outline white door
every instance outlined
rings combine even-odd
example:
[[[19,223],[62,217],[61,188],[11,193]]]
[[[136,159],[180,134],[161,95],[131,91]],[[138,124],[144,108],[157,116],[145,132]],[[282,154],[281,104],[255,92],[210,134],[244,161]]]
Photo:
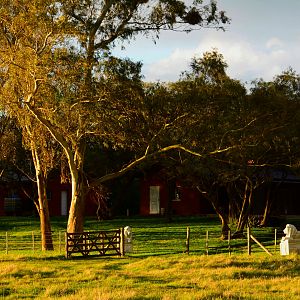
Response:
[[[150,195],[150,214],[159,214],[160,212],[160,186],[150,186],[149,197]]]
[[[66,216],[67,214],[68,209],[67,204],[67,191],[61,191],[61,214],[62,216]]]

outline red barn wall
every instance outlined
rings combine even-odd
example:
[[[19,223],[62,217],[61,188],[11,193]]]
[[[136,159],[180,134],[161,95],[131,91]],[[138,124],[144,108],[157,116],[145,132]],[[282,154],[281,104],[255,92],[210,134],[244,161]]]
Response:
[[[160,186],[160,211],[162,215],[167,209],[169,196],[172,200],[172,213],[176,215],[183,216],[204,214],[215,213],[209,202],[204,198],[201,195],[196,189],[186,187],[176,186],[179,193],[179,199],[175,201],[175,195],[169,195],[169,191],[168,186],[166,182],[160,179],[156,178],[142,180],[141,187],[140,214],[145,216],[150,214],[150,186]]]
[[[62,191],[66,191],[67,193],[67,210],[68,212],[71,200],[71,185],[66,183],[60,183],[60,179],[58,178],[56,179],[50,180],[47,185],[47,190],[50,197],[48,199],[48,203],[50,216],[60,216],[62,215],[61,204],[61,195]]]
[[[177,215],[190,215],[199,214],[200,212],[200,208],[199,193],[195,190],[187,188],[181,187],[179,189],[178,187],[179,193],[179,200],[177,201],[172,201],[172,203],[173,213]]]
[[[61,193],[64,191],[68,192],[67,193],[67,213],[69,212],[69,208],[70,206],[72,193],[71,186],[70,184],[64,183],[62,184],[57,178],[56,180],[52,180],[48,182],[47,189],[51,195],[51,200],[50,198],[48,202],[49,208],[49,212],[51,216],[62,216],[61,201]],[[95,202],[93,201],[91,197],[87,196],[85,206],[85,215],[90,216],[95,216],[96,214],[97,206]]]

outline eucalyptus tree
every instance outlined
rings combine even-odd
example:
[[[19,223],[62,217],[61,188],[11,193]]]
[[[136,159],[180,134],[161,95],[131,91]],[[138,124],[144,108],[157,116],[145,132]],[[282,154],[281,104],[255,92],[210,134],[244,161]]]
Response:
[[[279,115],[269,110],[263,110],[260,106],[255,104],[254,98],[247,95],[246,90],[239,81],[231,79],[226,73],[227,65],[222,55],[215,50],[203,54],[202,58],[193,58],[190,71],[184,72],[180,81],[172,84],[169,87],[181,105],[179,110],[184,112],[186,117],[179,118],[181,124],[175,133],[182,144],[188,145],[194,157],[187,156],[183,153],[171,158],[178,164],[172,166],[173,170],[177,170],[178,174],[201,192],[211,203],[219,217],[222,225],[222,236],[226,237],[230,229],[229,225],[232,220],[236,223],[236,232],[241,232],[248,221],[254,204],[253,192],[266,180],[269,169],[266,164],[268,159],[271,163],[271,154],[268,144],[268,140],[277,138],[281,127],[278,121]],[[264,99],[258,99],[260,102],[265,103]],[[178,103],[171,100],[170,103]]]
[[[258,137],[257,146],[252,156],[253,158],[250,167],[258,169],[260,173],[267,173],[266,179],[272,180],[274,170],[285,172],[298,172],[299,160],[299,143],[300,125],[299,121],[300,107],[300,76],[293,69],[289,69],[275,76],[272,81],[266,82],[261,79],[254,82],[252,88],[250,97],[252,104],[252,111],[256,110],[262,117],[256,126],[261,128],[261,136]],[[263,218],[260,225],[265,225],[272,206],[272,198],[268,192],[265,201],[265,209]]]
[[[54,162],[53,155],[53,145],[49,133],[32,115],[26,106],[26,101],[32,98],[38,88],[37,83],[44,80],[44,77],[38,75],[47,73],[47,60],[50,53],[47,44],[48,39],[50,35],[49,29],[53,23],[53,15],[56,11],[52,9],[52,14],[47,14],[45,8],[53,3],[50,1],[36,1],[32,3],[29,1],[1,1],[0,8],[0,34],[1,52],[0,57],[1,79],[1,88],[0,92],[1,100],[1,107],[4,114],[14,117],[19,128],[22,133],[24,144],[31,152],[35,170],[35,175],[38,192],[38,198],[35,202],[40,218],[40,222],[42,237],[42,246],[43,250],[51,250],[53,248],[46,190],[47,173],[52,167]],[[44,101],[42,99],[45,88],[39,97],[39,101]]]
[[[230,21],[223,11],[218,11],[216,3],[212,2],[205,5],[200,1],[194,1],[193,5],[188,6],[182,1],[112,1],[91,0],[57,1],[2,1],[1,16],[2,41],[5,57],[1,62],[7,78],[4,88],[13,90],[17,81],[22,109],[28,109],[37,120],[48,130],[64,151],[68,161],[72,185],[72,197],[68,225],[68,232],[83,231],[83,218],[84,196],[87,183],[83,170],[86,142],[91,136],[114,148],[123,147],[145,147],[144,155],[129,164],[121,170],[117,170],[94,181],[93,185],[123,174],[142,160],[149,154],[147,145],[139,145],[139,136],[133,137],[129,130],[139,133],[136,123],[140,119],[136,112],[142,103],[143,93],[140,80],[131,76],[132,70],[128,63],[120,64],[116,77],[110,75],[102,69],[110,55],[109,51],[117,43],[132,39],[139,33],[156,37],[162,30],[189,31],[195,28],[209,27],[221,29]]]
[[[217,142],[221,144],[225,143],[226,147],[231,147],[230,151],[216,157],[216,161],[209,160],[199,162],[199,172],[203,171],[203,178],[197,177],[199,183],[198,187],[205,196],[213,195],[214,206],[223,224],[230,221],[234,220],[236,233],[240,234],[246,225],[251,221],[253,208],[258,204],[254,194],[255,189],[272,180],[272,171],[277,170],[290,170],[299,160],[299,75],[290,70],[278,76],[271,82],[258,81],[248,96],[245,92],[237,93],[238,85],[233,89],[223,89],[228,83],[233,87],[237,82],[223,78],[221,87],[214,91],[215,96],[219,92],[224,95],[210,100],[222,105],[216,111],[215,119],[217,126],[213,125],[214,136],[212,145]],[[266,199],[265,216],[260,225],[264,225],[269,209],[270,199]],[[226,194],[220,200],[218,190],[219,186],[226,190]],[[197,168],[194,162],[190,169]],[[212,125],[208,122],[208,129]],[[198,141],[202,140],[200,135]]]
[[[210,201],[221,222],[221,229],[223,238],[227,236],[229,229],[229,213],[228,208],[231,200],[226,196],[226,188],[228,184],[237,180],[240,176],[239,165],[236,161],[246,142],[245,137],[247,131],[252,124],[253,120],[251,115],[246,114],[247,103],[245,87],[239,81],[231,79],[226,72],[228,66],[223,57],[215,48],[212,51],[204,53],[202,57],[192,59],[190,70],[184,72],[180,81],[176,84],[182,91],[181,93],[186,97],[189,108],[193,110],[193,123],[188,132],[184,135],[194,147],[194,151],[200,153],[208,153],[214,150],[214,155],[189,158],[185,158],[183,168],[191,170],[186,178],[186,180],[200,191],[204,197]],[[193,99],[192,103],[189,99]]]
[[[15,128],[10,128],[9,136],[15,135],[14,141],[10,138],[9,140],[5,139],[1,146],[2,149],[6,148],[10,149],[8,158],[6,152],[6,158],[10,163],[15,168],[24,175],[35,182],[37,186],[37,199],[34,192],[30,197],[33,201],[39,215],[40,219],[42,250],[53,250],[51,227],[49,214],[47,194],[46,189],[48,172],[59,162],[58,155],[59,151],[56,143],[45,128],[41,126],[35,118],[27,111],[19,107],[19,99],[21,96],[16,93],[12,93],[3,86],[0,93],[6,115],[14,115],[13,119]],[[33,176],[28,172],[29,166],[25,166],[26,150],[30,151],[35,173]]]
[[[53,250],[53,247],[46,189],[47,176],[49,171],[55,164],[55,158],[58,152],[54,142],[49,133],[39,125],[35,119],[30,115],[24,116],[18,116],[14,113],[14,119],[8,116],[9,110],[0,117],[0,140],[1,138],[0,151],[1,175],[4,173],[8,179],[13,173],[12,180],[16,181],[18,177],[25,177],[37,184],[37,194],[35,189],[30,191],[22,185],[22,181],[19,182],[19,188],[23,190],[28,197],[32,199],[40,218],[41,237],[42,245],[42,250]],[[27,164],[33,160],[35,174],[31,172],[31,163]],[[26,122],[24,118],[30,118]],[[19,126],[23,123],[23,129]]]
[[[49,172],[59,165],[61,152],[57,147],[57,144],[50,135],[48,131],[38,123],[31,115],[27,115],[28,120],[22,122],[23,126],[22,131],[24,146],[31,152],[35,173],[37,188],[38,199],[33,199],[40,219],[42,250],[53,250],[52,233],[48,204],[47,189],[47,180]]]
[[[266,83],[262,81],[257,82],[250,95],[243,96],[243,104],[241,112],[233,110],[230,115],[230,124],[233,124],[232,117],[236,118],[236,129],[233,128],[226,131],[224,137],[228,136],[230,145],[234,143],[240,145],[224,155],[228,163],[228,172],[225,173],[233,176],[222,176],[228,180],[224,182],[226,187],[229,207],[228,211],[230,220],[234,220],[236,233],[238,235],[243,232],[244,228],[247,224],[251,225],[253,210],[257,205],[262,206],[257,202],[260,199],[255,197],[255,190],[271,182],[273,170],[289,170],[296,162],[299,155],[299,101],[295,100],[296,91],[287,90],[284,86],[294,86],[291,84],[292,78],[285,77],[286,83],[279,82],[281,75],[274,78],[274,82]],[[271,199],[267,198],[264,217],[260,225],[266,224],[267,215],[270,211],[270,207]],[[223,123],[224,128],[227,123]]]

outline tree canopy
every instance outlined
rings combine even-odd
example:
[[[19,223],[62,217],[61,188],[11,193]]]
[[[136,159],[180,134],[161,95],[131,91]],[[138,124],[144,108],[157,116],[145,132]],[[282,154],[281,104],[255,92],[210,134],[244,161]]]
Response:
[[[87,141],[91,139],[104,146],[113,148],[144,149],[142,156],[129,163],[127,167],[104,176],[94,182],[97,184],[122,174],[148,155],[150,147],[146,142],[153,141],[154,136],[144,138],[146,126],[136,127],[137,123],[141,124],[147,122],[147,115],[143,100],[144,92],[140,74],[140,64],[112,57],[110,51],[116,43],[131,39],[138,34],[151,35],[154,39],[162,30],[189,31],[195,28],[210,27],[223,30],[225,24],[230,22],[224,11],[219,11],[215,1],[204,4],[200,1],[194,1],[192,5],[186,5],[184,1],[165,0],[153,1],[119,1],[81,0],[65,1],[61,0],[33,1],[26,0],[21,2],[17,1],[1,1],[0,18],[1,67],[2,77],[1,100],[9,113],[16,109],[21,113],[30,114],[50,133],[52,137],[62,148],[67,160],[72,184],[72,198],[68,226],[68,232],[83,231],[83,216],[84,198],[90,183],[83,171]],[[156,148],[156,151],[164,151],[169,149]]]

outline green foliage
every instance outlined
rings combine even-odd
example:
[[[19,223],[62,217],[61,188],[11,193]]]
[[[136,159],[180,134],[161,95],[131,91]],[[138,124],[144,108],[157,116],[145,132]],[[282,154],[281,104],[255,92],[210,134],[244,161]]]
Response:
[[[146,126],[141,126],[142,130],[135,125],[147,121],[143,100],[143,89],[140,72],[141,64],[132,62],[128,59],[122,60],[110,56],[109,50],[113,48],[115,43],[130,40],[138,34],[157,35],[163,30],[180,30],[189,31],[194,28],[209,27],[222,29],[229,21],[224,12],[219,12],[216,3],[202,4],[202,1],[195,1],[191,6],[186,6],[184,1],[175,0],[147,1],[142,0],[130,1],[79,0],[69,1],[15,1],[2,1],[0,8],[0,32],[2,80],[1,97],[4,107],[11,115],[16,112],[27,117],[18,119],[22,128],[26,127],[29,139],[34,140],[42,131],[32,132],[27,125],[31,118],[38,121],[51,137],[61,146],[67,160],[71,178],[73,198],[71,202],[70,217],[71,231],[82,229],[82,221],[77,224],[77,220],[83,220],[82,204],[88,184],[88,179],[83,172],[87,142],[91,140],[114,150],[119,149],[138,150],[135,155],[141,155],[140,148],[145,153],[149,151],[148,138],[144,136]],[[31,142],[31,149],[36,156],[39,145],[33,147]],[[116,169],[115,176],[123,174]],[[41,140],[40,145],[46,146]]]
[[[219,11],[215,2],[205,4],[196,0],[193,5],[187,6],[184,1],[164,0],[154,2],[142,0],[130,1],[114,1],[90,0],[88,1],[72,1],[72,3],[65,1],[59,1],[61,8],[61,12],[65,18],[65,25],[70,33],[76,34],[76,38],[84,49],[87,49],[89,40],[96,38],[95,49],[110,49],[119,40],[123,41],[132,39],[136,35],[140,33],[148,35],[152,33],[157,34],[162,30],[172,30],[189,31],[195,27],[214,27],[222,29],[225,24],[229,23],[229,19],[223,11]],[[86,32],[88,32],[93,28],[90,35],[87,36]],[[76,27],[76,33],[73,31]]]
[[[267,155],[261,158],[271,165],[276,165],[284,167],[292,167],[297,161],[299,142],[299,114],[300,110],[299,101],[299,76],[293,70],[288,70],[280,75],[276,76],[272,82],[259,81],[255,83],[251,94],[252,110],[260,114],[260,119],[257,123],[257,127],[264,127],[264,131],[260,143],[266,150]],[[268,128],[266,125],[268,122]]]
[[[161,145],[179,143],[191,151],[176,151],[170,152],[159,162],[167,177],[180,179],[188,185],[196,186],[212,203],[215,209],[220,215],[223,223],[228,216],[239,221],[247,217],[256,201],[252,199],[252,194],[255,189],[272,178],[272,169],[288,171],[299,162],[299,104],[297,100],[298,75],[290,70],[274,78],[273,82],[266,83],[262,81],[257,82],[250,94],[247,94],[245,88],[239,81],[229,78],[226,74],[227,65],[221,54],[215,50],[204,54],[202,58],[192,60],[191,71],[183,73],[181,80],[177,82],[165,85],[152,85],[148,93],[147,104],[151,104],[151,113],[155,115],[156,131],[160,133],[158,138],[155,134],[155,143]],[[222,196],[223,200],[219,200],[220,192]]]
[[[214,49],[210,52],[205,52],[201,58],[194,57],[190,64],[191,72],[184,72],[181,77],[191,80],[196,80],[201,81],[207,84],[220,84],[229,77],[226,74],[226,70],[228,66],[224,59],[222,54],[218,53],[217,49]]]

